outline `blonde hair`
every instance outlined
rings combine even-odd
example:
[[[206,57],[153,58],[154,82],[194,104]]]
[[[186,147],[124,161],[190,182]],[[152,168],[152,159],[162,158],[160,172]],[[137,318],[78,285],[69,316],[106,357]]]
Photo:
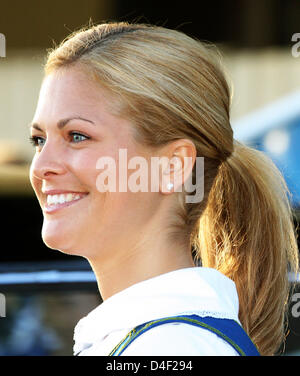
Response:
[[[135,138],[146,145],[157,146],[182,138],[192,139],[198,155],[204,157],[204,198],[199,204],[188,204],[179,199],[180,209],[178,216],[181,220],[180,235],[190,242],[191,248],[204,267],[212,267],[222,272],[236,283],[240,303],[239,318],[244,328],[263,355],[274,354],[284,339],[284,321],[289,291],[288,269],[298,272],[298,251],[287,187],[282,175],[270,159],[262,153],[234,140],[229,116],[231,96],[217,50],[211,45],[202,43],[178,31],[150,25],[121,22],[89,26],[73,33],[57,47],[49,52],[45,70],[46,75],[61,68],[78,65],[118,98],[122,104],[122,114],[129,117],[135,125]]]

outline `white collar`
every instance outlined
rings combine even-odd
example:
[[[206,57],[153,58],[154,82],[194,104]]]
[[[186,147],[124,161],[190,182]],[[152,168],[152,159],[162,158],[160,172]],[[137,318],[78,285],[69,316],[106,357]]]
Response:
[[[214,269],[201,267],[192,267],[172,271],[137,283],[117,293],[106,300],[77,323],[74,333],[75,344],[74,349],[75,354],[97,341],[101,341],[105,337],[112,332],[125,329],[130,330],[134,327],[148,321],[170,316],[184,314],[197,314],[201,316],[208,316],[238,320],[239,303],[235,285],[233,281]]]

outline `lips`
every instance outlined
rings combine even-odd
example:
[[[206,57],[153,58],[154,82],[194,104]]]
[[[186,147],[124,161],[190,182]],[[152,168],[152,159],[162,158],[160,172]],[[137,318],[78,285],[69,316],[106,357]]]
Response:
[[[88,193],[84,192],[77,192],[65,191],[51,190],[53,191],[49,191],[43,192],[46,194],[47,200],[45,205],[44,206],[44,211],[47,213],[52,213],[63,208],[67,207],[76,203],[82,199],[87,196]]]

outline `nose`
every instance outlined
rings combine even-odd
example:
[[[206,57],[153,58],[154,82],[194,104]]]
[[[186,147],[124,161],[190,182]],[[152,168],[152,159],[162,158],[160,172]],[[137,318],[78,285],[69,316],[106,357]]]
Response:
[[[39,179],[39,180],[48,179],[54,176],[64,174],[66,170],[64,164],[62,153],[60,153],[57,147],[53,144],[46,142],[41,151],[35,154],[31,164],[30,173],[31,177]]]

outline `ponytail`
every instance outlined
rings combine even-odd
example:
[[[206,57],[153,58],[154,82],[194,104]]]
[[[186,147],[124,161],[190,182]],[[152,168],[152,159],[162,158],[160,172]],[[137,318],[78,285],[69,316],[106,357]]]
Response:
[[[233,154],[220,165],[218,173],[215,179],[208,197],[207,205],[199,221],[198,242],[198,255],[201,259],[203,266],[215,268],[233,280],[236,284],[240,302],[239,317],[244,328],[258,348],[262,355],[271,355],[277,350],[284,338],[284,321],[289,291],[288,268],[296,273],[298,266],[298,249],[286,184],[280,172],[274,164],[265,154],[235,141]]]

